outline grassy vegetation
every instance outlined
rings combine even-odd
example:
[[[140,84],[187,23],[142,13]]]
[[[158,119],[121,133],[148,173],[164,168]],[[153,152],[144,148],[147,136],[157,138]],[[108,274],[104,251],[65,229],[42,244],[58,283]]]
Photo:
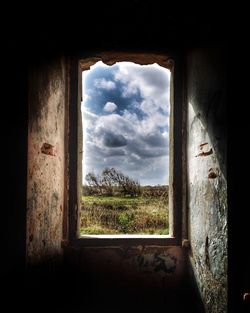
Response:
[[[164,235],[168,234],[168,185],[157,189],[157,193],[153,192],[149,187],[144,189],[141,196],[135,197],[111,196],[105,196],[101,195],[93,196],[82,196],[81,221],[81,234],[155,234]]]

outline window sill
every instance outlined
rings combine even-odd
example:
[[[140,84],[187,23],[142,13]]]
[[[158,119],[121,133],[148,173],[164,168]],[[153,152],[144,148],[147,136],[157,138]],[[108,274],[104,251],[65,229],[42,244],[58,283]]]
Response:
[[[176,238],[172,237],[168,235],[84,235],[70,242],[64,242],[62,246],[77,246],[81,247],[96,246],[136,246],[140,245],[147,246],[175,246],[179,245]]]

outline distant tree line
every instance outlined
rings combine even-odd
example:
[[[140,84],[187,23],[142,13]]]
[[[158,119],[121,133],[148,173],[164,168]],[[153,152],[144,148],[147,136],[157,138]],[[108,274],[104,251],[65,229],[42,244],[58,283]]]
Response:
[[[83,193],[86,195],[103,195],[112,196],[115,194],[134,197],[141,195],[141,187],[139,182],[122,173],[122,172],[114,168],[105,168],[102,172],[100,176],[92,172],[88,173],[86,177],[87,186],[83,186]]]
[[[141,187],[142,191],[142,195],[145,197],[159,197],[163,195],[168,197],[169,190],[169,186],[167,185],[158,185],[154,186],[146,185],[148,186],[143,186]]]

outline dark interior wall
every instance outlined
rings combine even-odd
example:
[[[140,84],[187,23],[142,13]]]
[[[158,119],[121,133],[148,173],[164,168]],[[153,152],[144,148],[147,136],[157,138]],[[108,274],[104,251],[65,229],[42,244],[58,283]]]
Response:
[[[3,87],[2,100],[4,104],[1,116],[1,125],[3,128],[3,145],[7,151],[13,151],[3,155],[3,163],[2,172],[3,176],[2,193],[4,196],[1,207],[3,208],[2,225],[3,251],[8,254],[0,260],[3,264],[1,274],[13,273],[25,269],[26,239],[26,202],[27,182],[26,178],[27,172],[27,151],[28,105],[28,69],[27,64],[24,59],[17,67],[13,60],[14,55],[9,53],[5,59],[3,66]]]
[[[189,280],[186,269],[186,251],[182,247],[176,246],[158,246],[124,244],[117,246],[92,246],[88,247],[70,246],[65,249],[65,257],[66,263],[70,271],[70,277],[73,278],[74,284],[73,288],[79,296],[77,302],[81,301],[83,291],[86,296],[85,304],[95,312],[102,310],[110,312],[161,312],[166,308],[174,312],[186,312],[186,311],[203,313],[202,305],[199,296],[195,292],[193,284]],[[86,281],[86,286],[81,285],[80,281]]]
[[[227,295],[228,243],[228,220],[226,147],[227,143],[226,128],[226,67],[227,55],[225,50],[217,46],[200,49],[196,49],[189,51],[187,59],[187,74],[188,132],[187,157],[189,212],[189,236],[191,244],[191,261],[195,275],[207,312],[227,312]]]

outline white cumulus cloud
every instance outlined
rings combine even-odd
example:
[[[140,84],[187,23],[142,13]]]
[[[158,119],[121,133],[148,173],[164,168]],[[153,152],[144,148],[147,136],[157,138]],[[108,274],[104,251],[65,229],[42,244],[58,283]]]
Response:
[[[106,112],[112,113],[113,112],[117,109],[117,105],[113,102],[107,102],[104,107],[103,110]]]
[[[115,82],[114,82],[110,80],[106,80],[105,78],[100,78],[102,79],[95,79],[94,84],[94,86],[101,89],[109,90],[113,90],[117,87],[116,86]]]
[[[123,85],[122,97],[130,97],[134,95],[139,92],[142,98],[146,100],[146,103],[143,103],[142,110],[148,109],[148,104],[154,102],[153,110],[161,109],[165,113],[169,113],[169,93],[170,71],[167,69],[161,67],[157,64],[145,65],[140,65],[129,62],[120,62],[117,70],[114,75],[115,81],[120,81]]]

